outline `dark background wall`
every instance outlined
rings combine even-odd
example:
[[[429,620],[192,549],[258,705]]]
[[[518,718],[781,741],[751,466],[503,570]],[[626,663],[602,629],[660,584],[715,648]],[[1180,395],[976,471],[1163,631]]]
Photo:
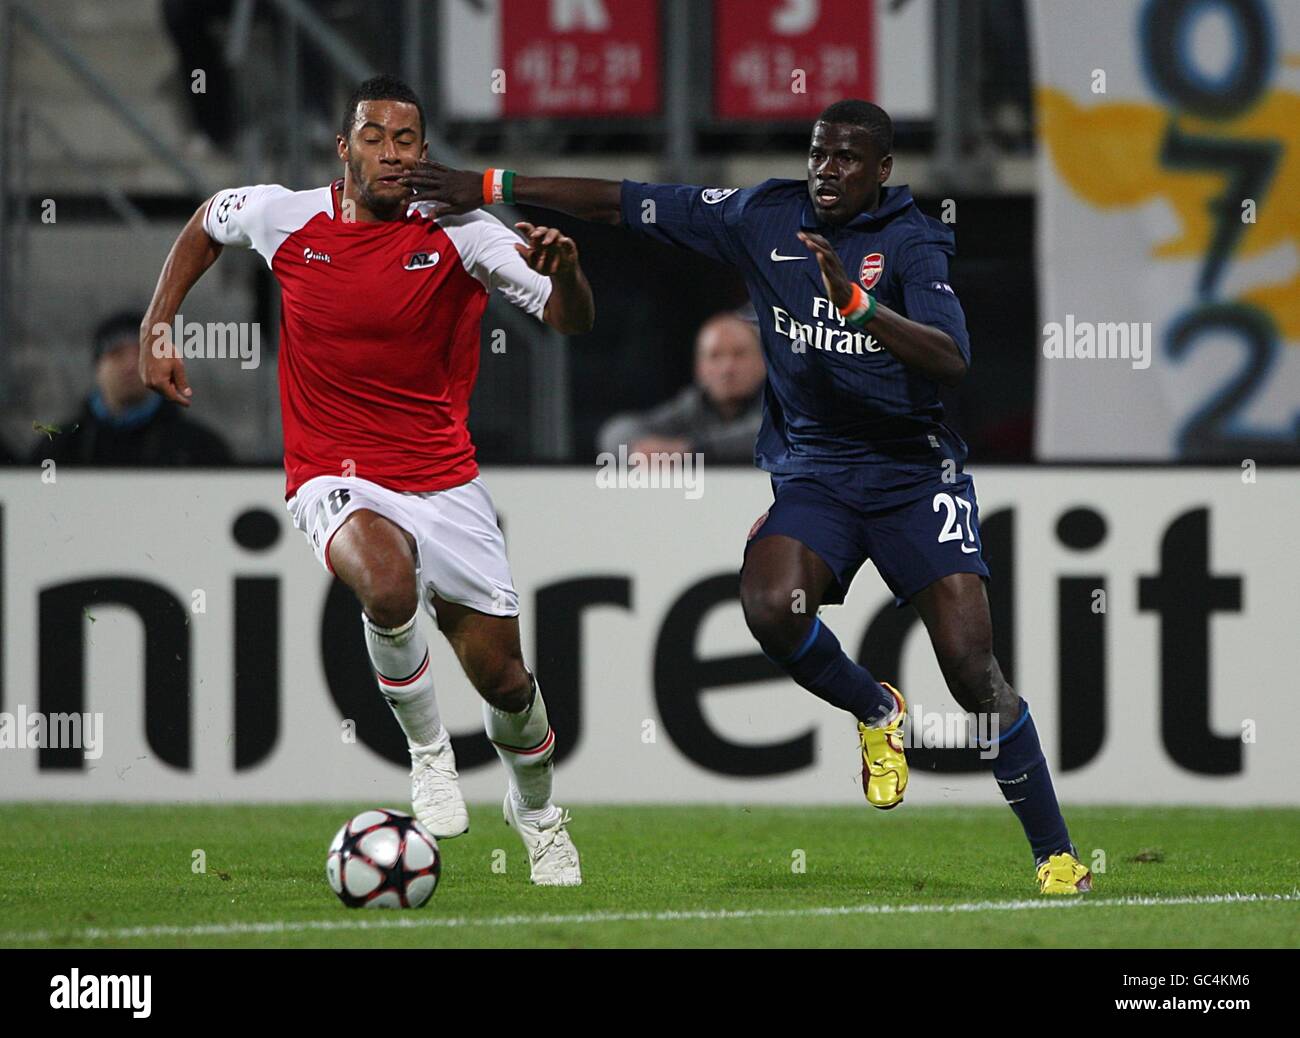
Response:
[[[592,333],[571,338],[570,385],[576,461],[591,457],[598,425],[613,413],[649,408],[691,381],[694,337],[698,326],[713,313],[743,305],[748,298],[741,277],[729,267],[682,250],[649,242],[619,227],[586,224],[555,214],[532,210],[528,217],[557,226],[576,238],[597,302],[597,321]],[[965,309],[972,341],[973,365],[966,382],[946,395],[950,423],[969,441],[973,457],[987,461],[1031,459],[1036,350],[1039,343],[1034,262],[1034,203],[1029,196],[964,197],[957,201],[957,256],[949,273]],[[484,461],[522,461],[499,429],[502,405],[491,403],[504,392],[495,386],[486,354],[483,376],[470,421]],[[930,215],[939,218],[942,199],[922,197],[917,204]]]

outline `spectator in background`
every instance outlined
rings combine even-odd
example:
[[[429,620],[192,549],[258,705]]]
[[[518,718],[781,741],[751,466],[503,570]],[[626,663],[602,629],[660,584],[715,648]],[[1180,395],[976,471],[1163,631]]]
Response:
[[[233,459],[225,440],[202,425],[184,416],[178,407],[149,390],[141,380],[138,366],[142,312],[120,312],[106,319],[94,332],[95,388],[84,401],[78,414],[42,435],[29,456],[34,465],[51,458],[57,463],[111,466],[175,466],[229,463]]]
[[[616,453],[624,443],[630,453],[699,452],[710,462],[753,462],[754,443],[760,426],[762,389],[766,375],[756,323],[733,311],[711,317],[700,329],[696,338],[694,383],[657,408],[641,414],[614,416],[603,425],[597,438],[599,452]]]

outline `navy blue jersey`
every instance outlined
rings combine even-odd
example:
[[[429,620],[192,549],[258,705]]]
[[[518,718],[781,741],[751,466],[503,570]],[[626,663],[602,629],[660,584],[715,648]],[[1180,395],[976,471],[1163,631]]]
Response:
[[[963,311],[948,281],[948,258],[955,252],[952,231],[918,211],[906,186],[882,188],[879,207],[838,228],[818,223],[803,181],[772,179],[751,188],[735,190],[622,182],[623,222],[654,240],[685,247],[737,267],[744,277],[758,317],[767,369],[763,422],[754,453],[758,466],[775,474],[826,472],[866,466],[868,482],[882,491],[926,484],[946,458],[962,466],[966,445],[944,425],[938,384],[895,359],[868,331],[848,325],[828,298],[816,260],[795,234],[800,228],[822,234],[837,252],[847,273],[891,310],[949,333],[969,365],[970,349]]]

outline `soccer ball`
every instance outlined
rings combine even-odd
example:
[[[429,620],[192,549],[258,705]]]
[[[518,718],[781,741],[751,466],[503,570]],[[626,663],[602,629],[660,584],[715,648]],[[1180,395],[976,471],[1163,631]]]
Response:
[[[330,845],[326,865],[326,876],[331,888],[344,904],[351,908],[417,908],[425,904],[434,893],[440,876],[441,858],[436,839],[414,818],[405,813],[389,809],[373,809],[358,814],[340,829]]]

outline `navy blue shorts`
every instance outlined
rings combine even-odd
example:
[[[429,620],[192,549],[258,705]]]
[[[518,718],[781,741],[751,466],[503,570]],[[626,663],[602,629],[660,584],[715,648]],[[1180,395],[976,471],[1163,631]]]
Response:
[[[745,548],[766,536],[785,535],[803,543],[826,563],[834,578],[823,604],[841,604],[856,572],[870,558],[900,605],[937,580],[954,573],[973,572],[987,580],[990,574],[983,560],[979,532],[978,509],[972,477],[962,472],[951,482],[935,481],[891,500],[861,485],[862,479],[852,472],[772,475],[774,503],[752,528]]]

